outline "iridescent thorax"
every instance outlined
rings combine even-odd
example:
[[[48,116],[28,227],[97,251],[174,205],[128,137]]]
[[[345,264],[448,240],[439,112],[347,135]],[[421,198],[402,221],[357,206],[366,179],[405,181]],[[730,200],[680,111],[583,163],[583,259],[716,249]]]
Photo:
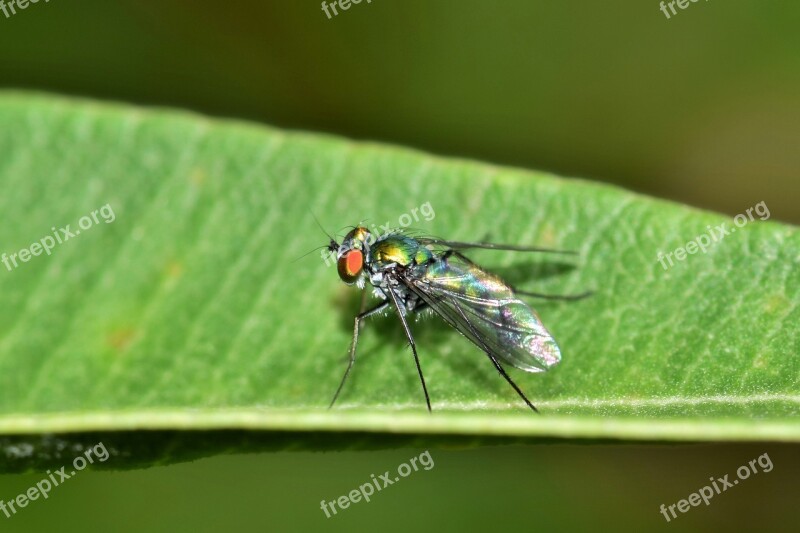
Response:
[[[393,263],[402,266],[408,266],[413,263],[418,265],[426,263],[433,258],[433,252],[414,239],[400,234],[390,235],[375,243],[371,249],[371,258],[380,265],[385,265]]]

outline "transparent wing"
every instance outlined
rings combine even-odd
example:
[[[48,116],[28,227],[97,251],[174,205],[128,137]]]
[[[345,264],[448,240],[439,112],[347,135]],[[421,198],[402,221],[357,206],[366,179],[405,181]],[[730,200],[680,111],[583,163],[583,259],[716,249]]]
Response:
[[[530,372],[546,371],[560,361],[560,350],[550,334],[544,327],[536,314],[525,302],[521,301],[503,281],[472,264],[452,256],[428,265],[423,272],[399,274],[400,281],[424,301],[447,322],[480,348],[498,359],[515,367]]]

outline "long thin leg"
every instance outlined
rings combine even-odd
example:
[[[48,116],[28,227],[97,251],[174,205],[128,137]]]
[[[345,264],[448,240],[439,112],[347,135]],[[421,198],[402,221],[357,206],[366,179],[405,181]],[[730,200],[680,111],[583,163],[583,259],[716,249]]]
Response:
[[[491,360],[498,371],[532,410],[537,413],[539,413],[538,409],[530,402],[526,396],[510,377],[505,371],[499,363],[495,356],[489,352],[485,352]]]
[[[349,362],[340,384],[329,406],[329,409],[333,407],[354,364],[358,337],[361,326],[364,319],[372,315],[383,311],[389,305],[388,301],[381,302],[370,310],[363,311],[364,306],[366,300],[365,296],[367,292],[364,292],[364,297],[362,300],[361,312],[355,317],[354,331],[349,352]]]
[[[535,406],[530,402],[526,396],[505,371],[491,351],[485,344],[481,342],[483,350],[491,360],[498,371],[532,410],[537,413],[540,413]],[[476,339],[480,340],[481,338],[479,333],[474,328],[456,300],[453,300],[456,308]]]
[[[429,396],[417,353],[415,342],[410,329],[401,309],[398,299],[393,290],[389,289],[388,292],[399,316],[413,353],[420,380],[422,385],[428,410],[430,412],[432,411]]]

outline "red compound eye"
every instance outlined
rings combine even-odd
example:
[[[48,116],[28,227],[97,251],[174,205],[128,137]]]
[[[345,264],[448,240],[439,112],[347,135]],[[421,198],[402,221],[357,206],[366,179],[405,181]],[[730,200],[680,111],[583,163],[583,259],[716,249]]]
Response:
[[[337,264],[339,275],[343,282],[350,284],[355,282],[362,270],[364,262],[364,258],[363,253],[359,250],[352,249],[339,258]]]

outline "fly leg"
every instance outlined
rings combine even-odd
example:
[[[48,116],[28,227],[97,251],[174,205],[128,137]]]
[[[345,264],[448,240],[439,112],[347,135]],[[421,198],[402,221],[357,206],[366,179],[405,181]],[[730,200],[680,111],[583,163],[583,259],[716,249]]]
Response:
[[[361,312],[355,318],[354,331],[349,352],[349,362],[340,384],[329,406],[329,410],[334,405],[354,364],[359,333],[364,319],[374,314],[382,312],[389,305],[389,301],[383,301],[371,309],[364,311],[366,300],[366,290],[362,294]]]
[[[496,368],[501,375],[514,389],[525,402],[534,412],[539,413],[539,412],[522,391],[505,371],[489,348],[481,341],[481,347],[493,363]],[[456,300],[452,300],[456,308],[476,339],[480,340],[481,338],[479,333],[474,328]]]
[[[413,353],[418,373],[425,397],[428,410],[430,412],[432,411],[429,396],[419,360],[414,339],[409,326],[404,315],[399,301],[397,296],[391,288],[387,292],[393,303],[399,316]]]

